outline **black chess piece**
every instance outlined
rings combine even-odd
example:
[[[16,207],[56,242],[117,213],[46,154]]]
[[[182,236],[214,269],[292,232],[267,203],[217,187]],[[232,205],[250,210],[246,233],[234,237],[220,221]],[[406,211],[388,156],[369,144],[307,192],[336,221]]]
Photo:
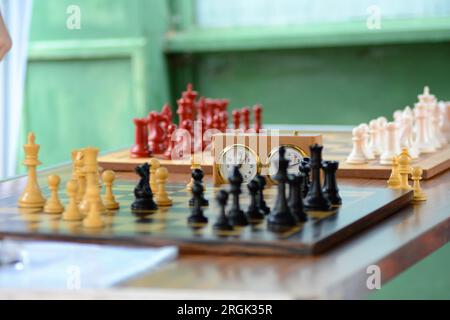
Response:
[[[339,190],[337,184],[336,173],[338,169],[339,163],[338,161],[322,161],[322,165],[324,172],[324,183],[322,191],[325,197],[329,200],[332,205],[342,205],[342,200],[339,194]]]
[[[289,160],[285,158],[285,149],[282,145],[279,150],[279,163],[278,170],[274,177],[274,178],[278,183],[278,191],[276,201],[274,208],[268,218],[268,222],[269,228],[275,229],[286,228],[292,227],[296,225],[298,221],[296,216],[293,215],[288,205],[286,194],[286,184],[288,179],[287,170],[289,164]]]
[[[266,181],[265,177],[259,174],[257,174],[254,179],[258,184],[257,201],[257,206],[259,210],[263,215],[267,215],[270,213],[270,209],[267,205],[264,199],[264,194],[263,192],[266,185]]]
[[[288,203],[292,213],[295,215],[300,222],[307,222],[307,216],[304,210],[303,205],[302,194],[301,194],[304,181],[304,175],[300,173],[297,175],[293,174],[288,176],[289,186],[289,199]]]
[[[203,187],[201,183],[197,181],[194,181],[192,188],[193,200],[193,206],[191,210],[191,214],[188,218],[188,223],[207,223],[208,221],[207,217],[204,216],[203,211],[201,204],[201,200],[203,196]]]
[[[310,178],[311,165],[310,158],[305,157],[301,162],[299,168],[300,173],[301,173],[305,176],[303,180],[304,180],[302,190],[302,198],[305,198],[310,188],[311,183]]]
[[[248,219],[252,222],[256,222],[260,221],[264,219],[264,213],[260,211],[257,205],[257,194],[259,189],[259,185],[257,181],[255,180],[251,180],[247,185],[248,191],[249,189],[250,200],[250,204],[246,212],[246,215]]]
[[[323,146],[316,144],[310,146],[311,158],[311,163],[312,179],[310,188],[307,195],[304,200],[304,207],[308,212],[308,210],[317,211],[327,211],[331,209],[331,204],[328,200],[324,195],[322,191],[320,173],[322,165],[322,152]]]
[[[197,168],[191,171],[193,172],[191,173],[193,180],[199,182],[202,186],[203,188],[203,181],[204,173],[202,169]],[[209,205],[209,201],[205,198],[203,194],[202,195],[202,199],[200,200],[201,206],[207,206]],[[189,201],[189,206],[193,206],[194,204],[194,197],[192,197]]]
[[[134,211],[150,211],[155,210],[158,208],[153,198],[153,194],[149,182],[150,170],[149,172],[150,166],[148,163],[143,163],[145,164],[140,165],[135,168],[135,172],[140,176],[140,180],[134,189],[135,200],[131,205],[131,209]]]
[[[232,205],[228,213],[230,221],[233,226],[245,226],[249,224],[248,220],[244,213],[240,208],[239,199],[241,192],[241,186],[243,182],[243,177],[239,170],[239,166],[235,165],[230,176],[228,178],[230,185],[230,192],[232,196]]]
[[[218,218],[216,222],[213,227],[214,229],[224,231],[228,231],[233,229],[233,226],[231,225],[227,216],[225,213],[225,209],[228,199],[228,192],[224,190],[220,190],[217,194],[216,196],[216,200],[220,208],[220,210]]]

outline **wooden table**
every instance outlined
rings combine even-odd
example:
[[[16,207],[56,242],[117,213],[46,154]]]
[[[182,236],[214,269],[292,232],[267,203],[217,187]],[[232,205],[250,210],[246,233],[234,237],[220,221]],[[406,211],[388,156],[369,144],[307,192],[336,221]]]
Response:
[[[450,170],[422,184],[429,198],[427,202],[407,207],[371,228],[364,231],[320,256],[296,258],[225,256],[181,256],[175,261],[157,271],[139,275],[120,284],[117,288],[126,289],[144,289],[153,296],[161,293],[163,297],[232,297],[237,295],[247,297],[336,298],[364,298],[369,292],[366,283],[368,276],[367,267],[374,264],[380,266],[382,283],[393,278],[449,241],[450,231]],[[0,182],[0,208],[2,199],[20,193],[24,187],[25,177]],[[357,186],[385,185],[385,180],[340,179],[341,183]],[[41,179],[46,177],[49,172],[60,174],[63,178],[69,176],[71,171],[70,164],[40,172]],[[170,181],[186,181],[185,175],[171,175]],[[120,173],[119,177],[129,177],[130,173]]]

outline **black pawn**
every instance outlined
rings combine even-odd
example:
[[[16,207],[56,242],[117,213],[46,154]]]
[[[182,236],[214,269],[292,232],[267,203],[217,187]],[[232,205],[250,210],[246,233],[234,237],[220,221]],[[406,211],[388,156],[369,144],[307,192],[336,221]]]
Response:
[[[307,195],[304,200],[304,207],[306,210],[323,211],[327,211],[331,209],[331,204],[322,192],[321,180],[320,173],[322,165],[322,152],[323,146],[315,144],[310,146],[311,158],[311,163],[312,179],[310,188]]]
[[[193,170],[191,174],[194,181],[195,182],[199,182],[202,186],[203,188],[203,181],[204,173],[202,169],[199,169],[197,168]],[[201,206],[207,206],[209,205],[209,201],[205,198],[203,194],[202,193],[202,197],[200,201]],[[189,201],[189,206],[193,206],[194,204],[194,197],[192,197]]]
[[[292,227],[296,225],[298,221],[296,217],[292,213],[288,205],[286,194],[286,184],[288,179],[287,170],[289,164],[289,160],[285,158],[285,148],[280,146],[279,153],[279,162],[278,171],[274,177],[274,178],[278,183],[278,191],[276,201],[274,208],[268,218],[268,223],[269,227],[274,228],[285,228]]]
[[[301,173],[305,176],[302,189],[302,198],[305,198],[310,188],[311,181],[310,180],[310,173],[311,169],[310,158],[305,157],[301,162],[299,169],[300,173]]]
[[[194,201],[190,216],[188,218],[188,223],[207,223],[208,221],[207,217],[204,216],[203,211],[201,204],[201,200],[203,196],[203,186],[198,181],[194,181],[194,183],[192,189],[193,199]]]
[[[342,200],[339,194],[339,190],[337,184],[336,173],[338,169],[339,163],[338,161],[322,161],[322,165],[325,175],[324,181],[324,185],[322,190],[325,197],[330,201],[332,205],[342,205]]]
[[[228,178],[230,185],[230,192],[232,196],[232,205],[228,213],[230,221],[233,226],[245,226],[249,224],[248,220],[244,213],[240,208],[239,199],[241,192],[241,186],[243,182],[243,178],[239,170],[239,166],[235,165],[231,174]]]
[[[257,201],[257,206],[259,210],[263,215],[267,215],[270,213],[270,209],[267,205],[264,199],[264,194],[263,192],[266,185],[266,181],[265,177],[259,174],[257,174],[254,179],[258,184]]]
[[[225,209],[228,199],[228,192],[224,190],[220,190],[217,194],[216,196],[216,200],[218,204],[220,207],[220,212],[217,220],[213,227],[217,230],[228,231],[233,229],[232,225],[231,225],[227,216],[225,213]]]
[[[255,180],[251,180],[247,185],[248,191],[249,189],[250,199],[250,204],[246,212],[246,214],[247,218],[251,221],[259,221],[264,219],[264,213],[263,213],[258,209],[257,202],[257,195],[259,188],[258,182]]]
[[[301,191],[302,193],[302,188],[304,181],[304,175],[300,173],[299,175],[289,175],[289,206],[292,212],[297,218],[301,222],[307,222],[307,216],[305,212],[304,212],[302,196]]]
[[[157,205],[153,199],[153,194],[149,183],[150,173],[149,168],[150,170],[150,165],[147,163],[143,163],[145,164],[140,165],[135,168],[135,172],[139,175],[140,179],[139,183],[138,183],[134,189],[135,200],[131,205],[131,209],[134,211],[152,211],[158,209]]]

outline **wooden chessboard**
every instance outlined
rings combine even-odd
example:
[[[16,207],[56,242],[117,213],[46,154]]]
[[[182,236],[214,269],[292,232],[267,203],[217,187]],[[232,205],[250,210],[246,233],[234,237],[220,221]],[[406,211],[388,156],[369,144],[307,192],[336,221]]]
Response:
[[[380,165],[377,160],[370,161],[369,163],[361,165],[354,165],[346,164],[345,160],[352,150],[351,132],[328,132],[323,133],[324,153],[324,159],[329,160],[336,160],[340,161],[340,165],[337,176],[343,178],[389,179],[391,167],[384,165]],[[429,179],[438,174],[445,171],[450,168],[450,145],[434,153],[421,155],[418,160],[413,160],[412,166],[420,166],[423,170],[423,179]],[[150,160],[150,158],[130,158],[128,149],[126,149],[104,155],[99,158],[99,163],[102,168],[120,171],[133,171],[136,166]],[[167,167],[170,172],[179,173],[189,173],[190,169],[190,159],[185,160],[160,160],[162,166]],[[212,162],[202,162],[202,168],[206,174],[212,174]],[[318,133],[316,132],[304,132],[307,133]]]
[[[390,215],[411,202],[412,192],[378,187],[355,187],[340,185],[343,205],[333,211],[326,213],[319,219],[310,219],[301,227],[296,227],[283,232],[268,231],[265,221],[260,224],[241,228],[227,232],[217,232],[212,228],[218,213],[213,194],[219,189],[207,184],[205,195],[210,201],[210,206],[204,209],[210,223],[201,227],[193,228],[186,222],[191,210],[187,205],[190,196],[186,190],[184,184],[168,184],[167,190],[174,203],[173,207],[161,208],[153,213],[136,215],[131,212],[130,205],[134,199],[133,192],[135,181],[118,179],[115,185],[114,192],[121,205],[119,210],[104,216],[106,227],[101,229],[83,229],[81,222],[62,221],[61,215],[46,214],[37,210],[20,209],[16,207],[17,195],[0,200],[0,237],[88,242],[134,246],[152,246],[177,245],[182,253],[245,255],[303,255],[318,254],[330,248]],[[265,189],[266,200],[269,206],[273,207],[277,191],[275,186]],[[248,207],[249,197],[245,189],[240,199],[244,210]],[[61,201],[67,205],[67,197],[61,193]],[[48,197],[49,190],[42,187],[44,195]]]

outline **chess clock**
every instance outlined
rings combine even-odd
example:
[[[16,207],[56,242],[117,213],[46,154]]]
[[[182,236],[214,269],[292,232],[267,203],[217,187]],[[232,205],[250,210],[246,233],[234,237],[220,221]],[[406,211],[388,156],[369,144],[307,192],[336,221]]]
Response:
[[[238,165],[245,184],[254,178],[257,173],[267,177],[269,183],[274,183],[273,177],[276,173],[278,169],[278,156],[280,147],[284,146],[286,150],[286,157],[290,160],[288,173],[298,173],[301,160],[305,157],[309,156],[309,146],[315,143],[322,144],[322,136],[319,134],[301,134],[296,131],[282,131],[280,130],[272,131],[267,130],[259,134],[235,132],[228,133],[219,133],[213,136],[212,140],[213,152],[213,181],[215,185],[227,183],[228,177],[233,167]]]

